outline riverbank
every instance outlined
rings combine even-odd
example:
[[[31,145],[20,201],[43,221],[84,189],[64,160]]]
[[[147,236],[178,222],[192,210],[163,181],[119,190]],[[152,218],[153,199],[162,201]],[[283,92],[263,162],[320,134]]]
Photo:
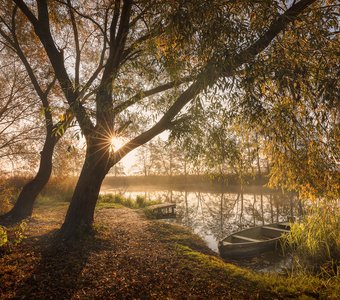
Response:
[[[76,244],[66,245],[55,239],[54,234],[61,224],[67,208],[67,203],[58,203],[54,205],[41,205],[35,209],[34,216],[26,221],[25,239],[0,258],[0,299],[24,298],[39,299],[45,298],[60,299],[130,299],[134,298],[155,299],[260,299],[313,298],[336,298],[339,286],[328,286],[321,280],[305,277],[284,277],[276,275],[259,274],[225,262],[204,245],[201,239],[182,227],[146,219],[142,211],[125,208],[119,205],[96,209],[96,232],[93,236],[85,238]]]

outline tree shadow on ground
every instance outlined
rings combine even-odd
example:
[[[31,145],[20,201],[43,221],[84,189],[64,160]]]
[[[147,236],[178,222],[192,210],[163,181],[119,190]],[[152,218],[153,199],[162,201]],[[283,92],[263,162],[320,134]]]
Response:
[[[75,292],[80,289],[81,283],[82,273],[90,255],[93,252],[99,252],[110,247],[112,248],[112,244],[107,241],[100,239],[94,235],[84,237],[76,241],[68,242],[63,241],[53,232],[39,237],[31,238],[35,241],[25,241],[25,243],[33,243],[37,246],[31,250],[37,252],[33,254],[39,260],[36,265],[25,280],[18,284],[18,288],[16,289],[15,298],[21,299],[25,298],[32,299],[70,299]]]
[[[9,213],[5,213],[5,214],[0,215],[0,226],[4,226],[6,227],[13,226],[20,223],[23,219],[16,219],[11,217],[13,216]]]

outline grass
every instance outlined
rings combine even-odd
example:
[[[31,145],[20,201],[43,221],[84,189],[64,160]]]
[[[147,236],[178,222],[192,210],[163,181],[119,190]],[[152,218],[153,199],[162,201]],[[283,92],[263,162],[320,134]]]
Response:
[[[53,188],[53,184],[49,185],[39,196],[35,204],[35,207],[41,207],[45,206],[54,207],[60,207],[67,206],[71,198],[72,194],[73,184],[73,180],[68,180],[70,181],[66,181],[60,185],[55,184]],[[162,202],[158,200],[146,200],[144,196],[137,195],[136,199],[132,199],[129,197],[125,197],[120,194],[102,194],[104,195],[99,195],[96,207],[96,209],[119,208],[125,207],[134,209],[145,208],[151,205],[158,204]]]
[[[149,206],[161,203],[159,200],[146,200],[145,197],[138,195],[137,196],[135,200],[132,200],[129,196],[129,198],[125,197],[120,194],[112,195],[114,194],[105,194],[103,195],[99,195],[98,201],[97,204],[97,209],[106,208],[118,208],[125,207],[135,209],[145,208]]]
[[[73,194],[76,182],[76,178],[72,177],[59,178],[57,177],[51,177],[49,181],[39,196],[38,199],[50,198],[51,203],[52,202],[70,202]],[[46,200],[44,201],[48,201],[50,200]]]
[[[51,177],[49,181],[37,198],[35,205],[35,207],[44,206],[61,206],[66,205],[71,199],[76,181],[76,178],[68,177],[63,178],[55,177]],[[20,192],[23,187],[31,178],[27,177],[15,176],[10,178],[4,178],[0,177],[0,215],[7,212],[12,206],[18,197]]]

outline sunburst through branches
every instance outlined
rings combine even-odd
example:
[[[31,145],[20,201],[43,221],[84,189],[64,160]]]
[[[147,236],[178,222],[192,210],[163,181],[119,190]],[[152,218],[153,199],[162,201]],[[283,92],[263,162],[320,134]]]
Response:
[[[116,151],[120,149],[125,143],[124,138],[119,136],[114,136],[110,138],[111,149],[112,151]]]
[[[122,136],[117,134],[116,132],[112,132],[109,130],[103,130],[102,132],[98,134],[97,139],[100,142],[96,144],[98,147],[95,153],[101,152],[101,157],[98,159],[100,160],[104,157],[108,155],[109,157],[110,153],[117,152],[120,148],[124,146],[127,140],[127,139]]]

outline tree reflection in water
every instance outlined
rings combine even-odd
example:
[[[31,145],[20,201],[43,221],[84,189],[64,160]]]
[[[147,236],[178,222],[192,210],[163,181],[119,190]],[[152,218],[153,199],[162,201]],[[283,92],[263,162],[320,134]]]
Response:
[[[138,195],[143,195],[147,199],[159,199],[164,202],[169,202],[176,203],[176,219],[170,221],[178,223],[190,228],[197,234],[203,238],[211,249],[218,252],[218,241],[224,237],[236,231],[255,226],[277,222],[286,221],[289,216],[295,217],[301,214],[302,209],[294,195],[275,192],[264,192],[260,190],[255,192],[250,193],[245,191],[233,192],[195,192],[186,190],[180,191],[170,190],[154,191],[130,191],[127,188],[125,191],[119,190],[123,195],[134,199]],[[103,192],[118,192],[112,189]]]

